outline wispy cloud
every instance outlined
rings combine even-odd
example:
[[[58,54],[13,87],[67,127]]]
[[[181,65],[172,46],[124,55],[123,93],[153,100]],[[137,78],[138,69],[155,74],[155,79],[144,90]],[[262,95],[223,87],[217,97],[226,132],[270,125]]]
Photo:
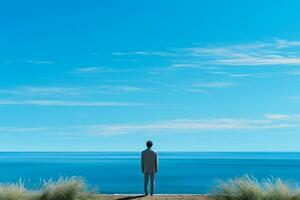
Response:
[[[137,124],[131,124],[109,125],[104,126],[102,125],[90,126],[89,128],[91,133],[100,134],[118,134],[143,133],[169,133],[180,132],[178,133],[200,132],[228,130],[238,130],[242,131],[251,130],[279,129],[288,128],[293,128],[300,127],[300,115],[289,115],[287,121],[287,118],[280,118],[278,113],[276,120],[274,117],[271,119],[267,117],[256,119],[248,119],[240,118],[242,119],[230,118],[204,119],[183,119],[166,121],[153,123]]]
[[[157,56],[169,56],[170,61],[174,63],[170,65],[174,68],[185,68],[189,67],[193,68],[202,66],[215,65],[246,66],[257,66],[280,65],[300,65],[300,55],[299,51],[300,45],[300,41],[291,41],[280,39],[275,39],[266,42],[262,41],[236,44],[217,44],[198,46],[183,48],[171,49],[167,51],[144,51],[122,52],[113,53],[113,55],[134,55]]]
[[[213,64],[228,65],[245,65],[249,66],[268,65],[291,65],[300,64],[300,56],[299,58],[285,57],[281,56],[275,57],[275,54],[273,57],[269,57],[261,55],[261,57],[253,56],[246,56],[242,57],[228,58],[211,61],[209,63]]]
[[[280,39],[276,39],[274,40],[277,48],[284,48],[299,47],[300,45],[300,41],[291,41]]]
[[[222,75],[230,77],[243,78],[252,77],[259,78],[263,78],[272,76],[275,73],[236,73],[221,71],[211,71],[207,73],[218,75]]]
[[[33,95],[37,94],[42,95],[78,95],[79,93],[79,92],[78,88],[57,87],[46,87],[28,86],[24,86],[22,87],[8,88],[4,89],[0,89],[0,93],[3,93],[13,95]]]
[[[237,77],[241,78],[245,77],[249,77],[262,78],[269,77],[273,74],[269,73],[239,73],[233,74],[235,73],[231,73],[229,74],[228,75],[228,76],[233,77]]]
[[[67,72],[70,73],[74,73],[87,74],[104,73],[117,73],[128,72],[139,71],[139,69],[133,69],[112,67],[100,67],[95,66],[97,67],[85,67],[75,68],[74,70]]]
[[[221,88],[233,86],[234,84],[230,82],[225,82],[215,81],[213,82],[203,82],[197,83],[192,86],[197,87],[212,88]]]
[[[133,51],[131,52],[113,52],[112,55],[118,56],[131,55],[148,56],[173,56],[178,55],[174,52],[170,52],[158,51]]]
[[[292,116],[285,114],[267,114],[266,117],[267,119],[276,120],[283,120],[288,119]],[[295,117],[294,115],[293,117]]]
[[[93,101],[75,101],[55,100],[24,100],[4,99],[0,99],[0,106],[3,105],[7,106],[16,105],[23,105],[42,106],[55,106],[82,107],[113,107],[132,106],[144,106],[148,104],[141,103],[121,102],[113,102]]]
[[[194,87],[183,87],[182,90],[187,92],[196,93],[206,94],[210,94],[211,93],[207,90],[202,89]]]
[[[104,85],[102,86],[94,87],[94,89],[93,93],[96,94],[116,94],[131,93],[145,91],[145,89],[140,87],[125,85],[114,86],[108,85]]]
[[[255,66],[262,65],[295,65],[300,64],[300,54],[296,53],[300,46],[300,41],[274,40],[270,42],[258,42],[241,44],[229,45],[216,45],[212,47],[199,47],[187,48],[180,50],[185,54],[190,55],[190,57],[198,58],[201,59],[197,62],[202,62],[207,64],[218,65],[234,65],[232,66],[241,65]]]
[[[300,128],[300,115],[296,114],[291,115],[281,114],[269,114],[264,117],[255,119],[239,118],[225,118],[203,119],[180,119],[149,123],[129,124],[117,124],[103,125],[103,124],[75,126],[59,127],[0,127],[0,132],[36,132],[40,133],[47,132],[59,132],[67,134],[73,132],[82,134],[97,135],[131,134],[150,133],[155,134],[192,133],[199,133],[211,131],[217,131],[221,134],[223,133],[219,131],[233,130],[242,131],[256,130],[277,129]]]
[[[73,96],[86,95],[109,94],[120,94],[138,92],[142,90],[141,88],[135,86],[125,85],[101,85],[97,86],[92,86],[88,87],[88,86],[66,87],[53,87],[31,86],[26,86],[10,88],[0,89],[0,94],[12,95],[25,96]]]
[[[74,71],[74,72],[85,73],[95,72],[102,71],[107,68],[101,67],[85,67],[83,68],[76,68]]]
[[[200,66],[196,64],[186,63],[181,63],[179,64],[172,64],[171,66],[175,68],[190,68],[193,67],[191,68],[195,67],[196,68]]]
[[[224,88],[231,87],[235,85],[234,83],[228,82],[214,81],[212,82],[201,82],[184,85],[180,86],[181,87],[176,87],[178,91],[179,90],[180,90],[188,92],[197,93],[206,94],[210,94],[213,92],[210,90],[217,88]]]
[[[0,127],[0,132],[10,133],[11,132],[37,132],[48,131],[52,129],[53,128],[47,127]]]
[[[91,127],[95,133],[102,134],[109,134],[136,133],[140,132],[147,133],[153,133],[180,132],[209,131],[218,130],[222,130],[245,129],[254,126],[250,124],[257,123],[252,120],[248,121],[237,119],[208,119],[210,120],[200,119],[196,120],[192,119],[185,119],[183,120],[173,120],[161,122],[154,123],[138,124],[130,124],[103,126],[97,126]]]
[[[24,59],[21,59],[17,60],[7,60],[3,62],[6,63],[22,63],[33,64],[42,65],[46,64],[50,64],[54,63],[53,61],[49,60],[34,60]]]
[[[231,87],[236,85],[238,85],[232,82],[218,81],[204,82],[196,81],[181,83],[182,84],[166,83],[166,82],[150,80],[148,79],[149,80],[145,80],[153,85],[153,88],[148,88],[149,91],[153,91],[170,92],[189,92],[193,93],[210,94],[213,92],[213,89],[222,88],[226,88]],[[160,88],[158,89],[155,88]]]

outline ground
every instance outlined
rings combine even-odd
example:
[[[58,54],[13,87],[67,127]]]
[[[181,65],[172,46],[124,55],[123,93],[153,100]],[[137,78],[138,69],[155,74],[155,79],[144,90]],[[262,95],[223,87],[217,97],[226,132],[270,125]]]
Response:
[[[152,196],[134,195],[99,195],[97,198],[97,200],[137,200],[207,200],[210,198],[204,195],[156,195]]]

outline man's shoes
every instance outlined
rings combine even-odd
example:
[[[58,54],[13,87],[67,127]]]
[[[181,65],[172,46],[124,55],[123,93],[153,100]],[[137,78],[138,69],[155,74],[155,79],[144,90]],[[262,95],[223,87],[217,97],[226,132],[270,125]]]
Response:
[[[153,196],[153,193],[149,194],[152,196]]]
[[[145,195],[146,196],[149,194],[146,192]]]

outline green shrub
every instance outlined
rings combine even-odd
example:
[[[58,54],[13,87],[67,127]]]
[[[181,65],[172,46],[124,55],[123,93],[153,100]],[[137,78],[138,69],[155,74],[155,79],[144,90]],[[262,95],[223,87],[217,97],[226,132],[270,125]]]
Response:
[[[229,180],[225,182],[219,182],[215,194],[212,196],[217,200],[300,200],[300,190],[297,188],[285,183],[279,179],[269,179],[259,182],[256,178],[249,176],[243,176],[245,177],[240,177]]]

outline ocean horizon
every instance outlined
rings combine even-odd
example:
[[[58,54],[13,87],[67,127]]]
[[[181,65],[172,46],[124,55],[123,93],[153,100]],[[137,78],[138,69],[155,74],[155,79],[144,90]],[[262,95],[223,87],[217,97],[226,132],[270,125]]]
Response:
[[[34,188],[41,184],[43,180],[54,179],[61,177],[79,176],[84,178],[90,188],[96,189],[99,193],[106,194],[138,194],[143,193],[143,176],[140,168],[140,152],[0,152],[0,183],[10,183],[22,180],[28,188]],[[202,194],[212,192],[216,184],[220,180],[226,180],[229,178],[246,175],[252,175],[261,180],[268,178],[280,178],[285,181],[291,183],[300,184],[300,152],[158,152],[159,163],[158,172],[156,179],[156,193],[161,194]]]

